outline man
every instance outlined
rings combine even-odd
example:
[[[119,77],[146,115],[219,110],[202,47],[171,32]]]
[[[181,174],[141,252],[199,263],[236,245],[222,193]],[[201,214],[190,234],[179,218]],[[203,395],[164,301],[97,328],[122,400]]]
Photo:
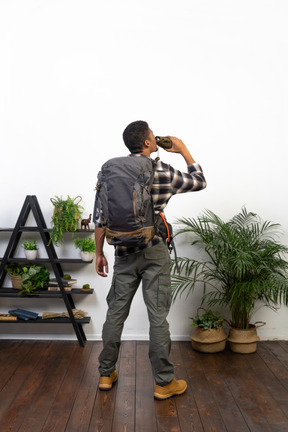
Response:
[[[169,359],[171,344],[169,325],[166,320],[171,304],[170,257],[166,242],[159,236],[155,235],[153,239],[145,246],[132,249],[118,246],[115,249],[115,257],[114,270],[111,288],[107,297],[108,310],[102,333],[103,341],[103,349],[99,357],[99,389],[108,391],[117,380],[117,373],[115,369],[121,342],[121,336],[124,323],[129,313],[131,303],[138,286],[142,282],[143,297],[147,308],[150,326],[150,337],[149,354],[154,378],[156,383],[154,393],[156,399],[165,399],[185,392],[187,385],[184,380],[176,380],[174,376],[174,368]],[[183,141],[175,137],[169,137],[172,141],[172,148],[165,151],[181,154],[187,164],[188,172],[183,173],[164,163],[158,161],[154,169],[154,178],[151,191],[156,215],[164,210],[170,198],[175,194],[200,190],[206,188],[206,182],[201,167],[195,161]],[[133,157],[150,157],[151,153],[158,151],[154,134],[145,121],[137,121],[128,125],[123,133],[123,140]],[[96,250],[96,271],[101,277],[106,277],[108,272],[108,263],[103,252],[103,246],[105,238],[105,229],[100,213],[94,215]]]

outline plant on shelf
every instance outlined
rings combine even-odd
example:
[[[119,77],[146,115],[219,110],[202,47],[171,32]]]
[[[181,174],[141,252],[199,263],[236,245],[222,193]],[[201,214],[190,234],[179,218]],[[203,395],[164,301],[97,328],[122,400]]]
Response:
[[[66,200],[62,199],[62,197],[55,196],[55,198],[51,198],[51,201],[54,206],[54,209],[51,222],[50,243],[52,240],[57,247],[64,242],[64,234],[67,232],[75,232],[78,227],[78,223],[81,218],[83,207],[79,204],[81,200],[81,197],[72,198],[68,195]]]
[[[22,266],[20,264],[14,263],[10,263],[12,264],[6,265],[5,269],[10,275],[17,276],[21,276],[23,272]]]
[[[258,338],[255,325],[251,324],[251,317],[258,303],[276,310],[280,303],[288,304],[288,263],[284,258],[288,248],[277,241],[280,225],[267,221],[262,221],[257,214],[248,212],[244,206],[241,211],[230,220],[226,222],[210,210],[206,210],[201,217],[195,219],[183,218],[178,221],[184,225],[178,233],[192,234],[192,245],[198,245],[204,252],[204,260],[199,260],[187,258],[178,258],[180,274],[177,274],[175,262],[172,267],[173,274],[172,279],[173,299],[185,292],[189,294],[200,282],[203,287],[202,303],[212,307],[216,305],[228,308],[231,316],[229,341],[232,350],[239,352],[235,340],[236,329],[241,329],[245,339],[251,350],[245,345],[245,352],[252,352],[256,350]]]
[[[87,261],[91,261],[96,250],[96,245],[94,240],[90,238],[77,238],[75,239],[74,240],[74,244],[76,248],[80,249],[81,255],[82,260]]]
[[[227,336],[223,328],[224,318],[217,312],[210,309],[207,310],[203,309],[205,313],[199,314],[200,307],[197,312],[197,315],[192,318],[192,322],[191,326],[194,327],[194,331],[190,337],[192,344],[193,349],[202,352],[206,352],[213,353],[225,350]]]
[[[50,277],[50,273],[46,268],[32,264],[30,264],[23,266],[17,263],[13,263],[6,266],[5,269],[10,276],[12,281],[13,288],[20,289],[20,294],[24,295],[29,294],[35,292],[39,288],[43,288],[44,284],[49,282]]]
[[[33,265],[27,265],[22,268],[23,271],[21,276],[22,280],[22,289],[19,294],[25,295],[30,294],[34,292],[39,288],[43,288],[44,284],[49,282],[50,276],[49,271],[45,268],[41,266]]]
[[[84,284],[81,289],[83,291],[91,291],[90,284]]]
[[[37,250],[37,245],[36,240],[32,240],[34,241],[24,241],[22,244],[25,250]]]
[[[22,243],[23,249],[24,247],[26,257],[28,260],[32,260],[36,259],[37,255],[37,244],[36,240],[32,240],[34,241],[25,241]]]
[[[21,265],[17,263],[12,263],[8,265],[6,265],[5,269],[6,271],[9,275],[11,279],[13,289],[22,289],[22,279],[23,269]]]

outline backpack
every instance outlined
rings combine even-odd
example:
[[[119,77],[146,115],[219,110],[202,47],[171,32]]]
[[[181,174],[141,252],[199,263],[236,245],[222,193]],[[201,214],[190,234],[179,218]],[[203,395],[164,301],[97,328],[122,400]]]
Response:
[[[154,174],[153,161],[145,156],[131,156],[113,158],[104,163],[98,176],[94,209],[94,222],[98,214],[102,214],[103,225],[106,229],[106,239],[108,244],[116,246],[136,247],[145,245],[153,238],[155,231],[155,218],[153,202],[151,190]]]

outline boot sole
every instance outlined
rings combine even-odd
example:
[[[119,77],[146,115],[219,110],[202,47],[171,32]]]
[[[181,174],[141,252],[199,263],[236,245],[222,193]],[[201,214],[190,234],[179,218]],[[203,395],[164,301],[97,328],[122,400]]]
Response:
[[[114,382],[111,386],[106,386],[108,387],[103,386],[99,387],[101,386],[98,386],[99,390],[104,391],[111,390],[113,386]]]
[[[187,384],[185,388],[185,389],[180,392],[175,393],[171,393],[167,395],[165,395],[165,396],[158,393],[154,393],[154,398],[157,400],[163,400],[168,399],[174,396],[178,396],[183,394],[183,392],[184,394],[187,388]]]
[[[112,389],[113,385],[118,381],[116,380],[110,385],[108,384],[104,385],[106,384],[102,384],[100,387],[100,383],[98,386],[99,390],[103,391],[107,391]]]

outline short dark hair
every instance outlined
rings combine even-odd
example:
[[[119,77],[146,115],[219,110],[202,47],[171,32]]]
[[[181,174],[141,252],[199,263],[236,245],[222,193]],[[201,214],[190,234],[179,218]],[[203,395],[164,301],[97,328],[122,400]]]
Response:
[[[125,129],[123,133],[123,139],[126,146],[131,153],[140,153],[143,149],[145,140],[149,138],[149,124],[145,121],[134,121],[128,125]]]

